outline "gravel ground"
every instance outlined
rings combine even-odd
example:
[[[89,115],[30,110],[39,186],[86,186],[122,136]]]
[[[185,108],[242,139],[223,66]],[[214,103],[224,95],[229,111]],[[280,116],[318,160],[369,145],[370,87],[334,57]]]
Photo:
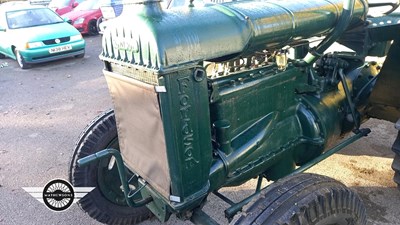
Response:
[[[84,59],[69,59],[38,65],[29,70],[20,70],[15,61],[8,59],[0,60],[0,82],[0,223],[5,225],[20,224],[99,224],[90,218],[75,205],[65,212],[57,213],[50,211],[24,191],[21,187],[42,187],[50,180],[56,178],[66,179],[70,156],[74,143],[86,124],[100,112],[111,107],[111,102],[106,84],[101,72],[102,64],[98,57],[100,50],[100,36],[87,38],[87,52]],[[392,180],[393,172],[390,167],[394,154],[389,150],[397,133],[392,123],[376,120],[370,120],[362,126],[369,127],[373,130],[369,136],[359,141],[311,169],[310,172],[324,174],[339,180],[357,192],[363,199],[369,214],[369,224],[400,224],[398,201],[400,197],[400,193]],[[223,217],[223,210],[228,206],[212,195],[204,210],[222,224],[227,224]],[[250,181],[240,187],[224,188],[222,192],[237,201],[253,191],[255,181]],[[179,221],[173,217],[167,224],[191,224]],[[141,224],[159,224],[156,220],[151,220]]]

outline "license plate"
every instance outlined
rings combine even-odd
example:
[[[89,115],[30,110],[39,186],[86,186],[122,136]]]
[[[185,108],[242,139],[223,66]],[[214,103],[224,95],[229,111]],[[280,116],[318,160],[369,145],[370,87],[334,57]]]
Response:
[[[65,46],[61,46],[52,48],[49,49],[49,53],[51,54],[60,52],[67,51],[72,49],[72,46],[70,45],[63,45]]]

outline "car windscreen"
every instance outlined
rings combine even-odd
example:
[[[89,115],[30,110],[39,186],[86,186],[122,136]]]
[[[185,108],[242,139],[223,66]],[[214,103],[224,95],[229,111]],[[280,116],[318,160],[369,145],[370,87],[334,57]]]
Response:
[[[63,19],[51,10],[47,8],[40,8],[38,9],[27,9],[15,11],[10,11],[6,13],[6,19],[8,24],[8,28],[13,29],[31,27],[51,24],[64,22]]]
[[[82,2],[73,10],[76,11],[83,11],[90,10],[99,9],[101,4],[101,1],[95,0],[86,0]]]

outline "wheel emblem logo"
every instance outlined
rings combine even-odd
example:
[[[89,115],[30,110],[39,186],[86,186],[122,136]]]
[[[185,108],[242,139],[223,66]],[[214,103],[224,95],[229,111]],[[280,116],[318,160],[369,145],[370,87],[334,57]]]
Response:
[[[74,190],[71,184],[64,180],[58,179],[57,180],[53,180],[51,181],[44,187],[43,192],[43,200],[46,206],[51,209],[55,211],[63,211],[69,208],[72,204],[74,200],[75,195]]]
[[[23,189],[40,202],[44,204],[51,210],[58,212],[67,210],[72,204],[77,202],[84,197],[95,188],[93,187],[73,187],[68,181],[61,179],[55,179],[50,181],[43,187],[23,187]]]
[[[55,39],[55,43],[59,44],[61,42],[60,39]]]

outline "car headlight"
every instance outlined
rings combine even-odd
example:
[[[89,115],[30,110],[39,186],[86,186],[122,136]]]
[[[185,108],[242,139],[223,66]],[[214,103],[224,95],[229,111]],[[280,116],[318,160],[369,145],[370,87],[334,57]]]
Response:
[[[74,24],[82,24],[84,22],[84,18],[80,18],[76,20],[75,19]]]
[[[32,48],[36,48],[41,47],[43,46],[43,42],[28,42],[27,44],[26,42],[26,47],[27,49]]]
[[[80,34],[76,35],[74,35],[70,37],[70,41],[77,41],[82,39],[82,35]]]

